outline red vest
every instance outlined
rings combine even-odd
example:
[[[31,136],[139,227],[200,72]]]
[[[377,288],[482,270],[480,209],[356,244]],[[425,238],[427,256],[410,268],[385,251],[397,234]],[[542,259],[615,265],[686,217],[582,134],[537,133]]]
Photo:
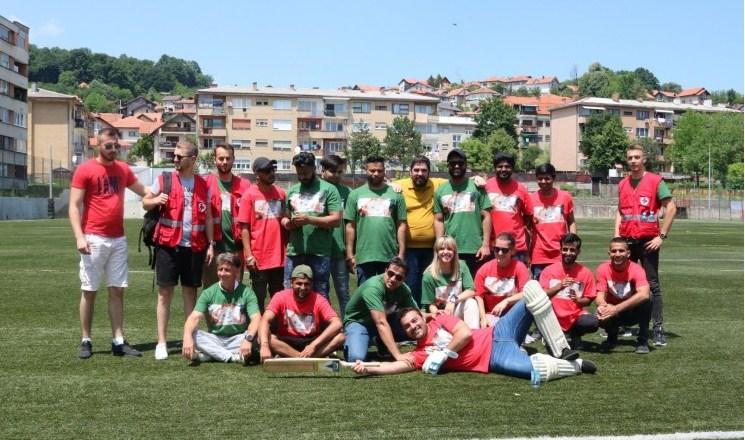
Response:
[[[166,247],[177,247],[182,238],[183,230],[184,198],[184,191],[177,173],[172,172],[172,188],[167,203],[163,206],[160,219],[155,231],[156,244]],[[209,208],[207,198],[208,192],[207,185],[202,177],[195,175],[192,199],[192,227],[190,239],[192,252],[200,252],[206,249],[208,244],[206,232],[206,215]],[[160,188],[164,187],[162,174],[158,179]]]
[[[657,195],[658,188],[662,178],[654,173],[646,172],[634,189],[631,184],[631,176],[627,176],[619,184],[619,210],[621,217],[619,232],[621,236],[635,239],[652,238],[659,235],[658,213],[660,209],[660,205]]]
[[[233,175],[230,190],[230,198],[233,236],[238,247],[241,248],[241,229],[238,219],[241,197],[250,185],[249,181],[238,176]],[[220,241],[222,238],[222,229],[221,225],[222,213],[222,202],[221,191],[217,175],[211,174],[205,179],[210,190],[214,235],[214,241]]]

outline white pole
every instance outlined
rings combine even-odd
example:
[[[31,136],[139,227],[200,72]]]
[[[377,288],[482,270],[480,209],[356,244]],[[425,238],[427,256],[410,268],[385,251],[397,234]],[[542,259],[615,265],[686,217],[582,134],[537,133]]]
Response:
[[[52,146],[50,143],[49,150],[50,161],[49,176],[49,199],[53,199],[53,184],[52,186],[53,170],[52,150]]]
[[[711,211],[711,195],[712,187],[711,176],[712,172],[711,165],[711,148],[709,145],[708,154],[708,176],[709,174],[708,183],[708,209],[710,213]]]

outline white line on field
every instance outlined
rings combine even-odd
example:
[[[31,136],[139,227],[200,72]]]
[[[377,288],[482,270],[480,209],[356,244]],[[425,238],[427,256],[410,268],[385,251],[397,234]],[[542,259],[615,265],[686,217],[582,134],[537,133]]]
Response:
[[[551,437],[552,436],[530,437],[503,438],[499,439],[495,438],[489,440],[697,440],[720,439],[735,439],[745,437],[745,432],[741,431],[713,431],[711,432],[697,432],[679,433],[657,434],[644,434],[625,436],[569,436]]]

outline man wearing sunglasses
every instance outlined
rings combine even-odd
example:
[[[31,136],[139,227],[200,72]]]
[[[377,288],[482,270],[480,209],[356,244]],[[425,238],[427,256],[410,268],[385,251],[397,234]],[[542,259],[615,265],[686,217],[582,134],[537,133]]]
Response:
[[[202,283],[203,263],[209,265],[213,257],[214,245],[209,187],[203,178],[193,173],[199,149],[188,140],[177,143],[174,153],[174,171],[171,176],[172,184],[170,194],[160,193],[163,186],[163,175],[159,176],[143,199],[144,210],[161,209],[161,215],[154,234],[154,239],[157,244],[155,269],[158,286],[158,297],[156,309],[157,331],[158,342],[155,351],[155,360],[165,360],[168,356],[166,341],[171,302],[175,287],[180,281],[182,289],[184,316],[188,317],[193,310],[196,300],[196,292]]]
[[[79,309],[82,336],[78,352],[78,358],[87,359],[92,355],[91,328],[95,299],[101,280],[105,274],[108,285],[108,308],[112,330],[112,354],[118,356],[141,356],[140,352],[129,345],[123,337],[123,294],[128,282],[127,246],[123,223],[124,191],[126,187],[140,196],[145,195],[145,188],[126,163],[116,160],[120,149],[120,134],[115,128],[105,127],[97,134],[98,156],[77,167],[72,180],[69,207],[69,219],[75,237],[77,249],[81,256],[80,268],[81,294]]]

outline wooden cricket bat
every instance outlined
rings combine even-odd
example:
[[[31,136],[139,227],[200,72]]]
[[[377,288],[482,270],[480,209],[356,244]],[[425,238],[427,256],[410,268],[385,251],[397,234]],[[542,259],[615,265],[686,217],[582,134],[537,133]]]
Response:
[[[351,369],[354,363],[350,362],[345,362],[338,359],[326,358],[276,358],[265,360],[263,364],[263,370],[268,373],[297,373],[320,374],[340,374],[343,368]],[[362,364],[369,367],[376,367],[380,365],[378,362],[366,362]]]

